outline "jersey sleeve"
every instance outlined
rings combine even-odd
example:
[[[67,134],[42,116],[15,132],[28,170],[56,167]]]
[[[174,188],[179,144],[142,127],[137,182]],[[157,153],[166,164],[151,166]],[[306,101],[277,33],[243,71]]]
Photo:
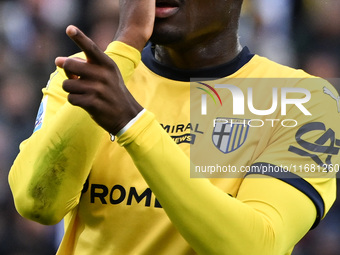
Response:
[[[155,119],[152,113],[146,111],[118,140],[119,144],[124,146],[134,161],[137,167],[173,223],[183,236],[198,254],[286,254],[311,227],[316,217],[316,210],[311,200],[295,188],[277,179],[271,177],[252,179],[254,178],[246,178],[240,188],[238,198],[233,198],[204,178],[190,178],[190,159],[174,142]],[[298,220],[291,215],[298,216]],[[279,201],[284,198],[284,203]]]
[[[311,115],[304,115],[297,107],[293,106],[287,111],[287,119],[295,120],[297,126],[288,128],[280,125],[277,129],[265,149],[252,165],[251,172],[274,177],[283,181],[301,191],[312,200],[317,210],[317,217],[313,227],[315,227],[328,211],[335,200],[336,192],[336,174],[339,170],[340,157],[339,153],[340,145],[340,136],[339,132],[340,122],[340,115],[337,104],[339,99],[337,91],[328,83],[319,78],[308,78],[296,85],[299,87],[305,88],[311,92],[311,99],[304,105]]]
[[[78,204],[83,186],[88,176],[99,144],[104,137],[109,139],[109,135],[99,126],[95,123],[86,111],[78,107],[73,106],[67,102],[67,94],[62,88],[62,83],[67,77],[60,67],[50,77],[48,85],[43,90],[43,97],[35,125],[34,132],[29,139],[21,143],[20,151],[13,164],[9,174],[9,183],[18,212],[25,217],[46,224],[54,224],[58,222],[72,209]],[[140,53],[135,49],[123,43],[117,41],[110,44],[106,52],[116,63],[120,70],[124,81],[127,81],[140,61]],[[85,58],[82,52],[73,56]]]

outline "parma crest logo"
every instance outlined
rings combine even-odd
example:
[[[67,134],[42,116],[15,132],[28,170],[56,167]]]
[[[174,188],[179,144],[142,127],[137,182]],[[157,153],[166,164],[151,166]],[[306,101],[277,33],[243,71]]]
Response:
[[[215,147],[225,154],[232,152],[236,150],[242,146],[246,141],[249,129],[249,120],[244,119],[228,118],[217,118],[214,124],[214,129],[212,135],[212,140]]]

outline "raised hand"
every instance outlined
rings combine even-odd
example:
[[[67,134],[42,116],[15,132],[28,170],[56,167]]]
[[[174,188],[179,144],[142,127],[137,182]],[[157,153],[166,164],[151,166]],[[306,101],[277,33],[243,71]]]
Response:
[[[144,47],[146,43],[150,38],[152,34],[155,18],[156,0],[120,0],[120,15],[119,26],[115,38],[115,40],[121,41],[141,51]]]
[[[73,105],[78,106],[86,110],[97,123],[110,133],[115,134],[121,129],[142,110],[142,108],[127,89],[121,76],[119,69],[112,59],[108,57],[105,53],[101,51],[97,45],[75,26],[69,26],[66,30],[67,35],[71,38],[86,55],[86,60],[76,58],[58,57],[55,62],[57,66],[63,68],[69,79],[64,81],[63,85],[63,89],[69,93],[68,100]]]

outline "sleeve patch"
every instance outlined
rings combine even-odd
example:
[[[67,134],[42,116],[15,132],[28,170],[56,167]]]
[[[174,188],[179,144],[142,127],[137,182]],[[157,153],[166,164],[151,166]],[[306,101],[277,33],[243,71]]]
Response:
[[[46,96],[41,102],[35,122],[34,130],[33,133],[41,129],[43,122],[44,119],[48,96]]]

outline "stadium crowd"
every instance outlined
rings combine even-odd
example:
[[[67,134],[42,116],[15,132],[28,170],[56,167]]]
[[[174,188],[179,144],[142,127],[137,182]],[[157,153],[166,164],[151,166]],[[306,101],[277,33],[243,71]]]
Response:
[[[68,24],[75,24],[87,34],[103,49],[112,39],[118,23],[118,1],[106,0],[91,1],[87,0],[60,1],[46,0],[0,0],[0,254],[9,255],[54,254],[59,241],[59,227],[42,225],[23,219],[15,210],[7,181],[8,171],[19,149],[19,144],[32,133],[36,114],[41,95],[41,89],[45,86],[50,74],[55,68],[53,64],[56,56],[73,54],[78,50],[65,34],[65,29]],[[240,37],[242,44],[249,46],[250,50],[280,63],[304,69],[312,74],[328,79],[340,90],[336,79],[340,71],[340,2],[336,0],[245,0],[241,22]],[[312,230],[295,248],[294,255],[314,255],[318,254],[331,255],[339,254],[340,246],[338,240],[340,236],[340,200],[339,199],[316,230]]]

